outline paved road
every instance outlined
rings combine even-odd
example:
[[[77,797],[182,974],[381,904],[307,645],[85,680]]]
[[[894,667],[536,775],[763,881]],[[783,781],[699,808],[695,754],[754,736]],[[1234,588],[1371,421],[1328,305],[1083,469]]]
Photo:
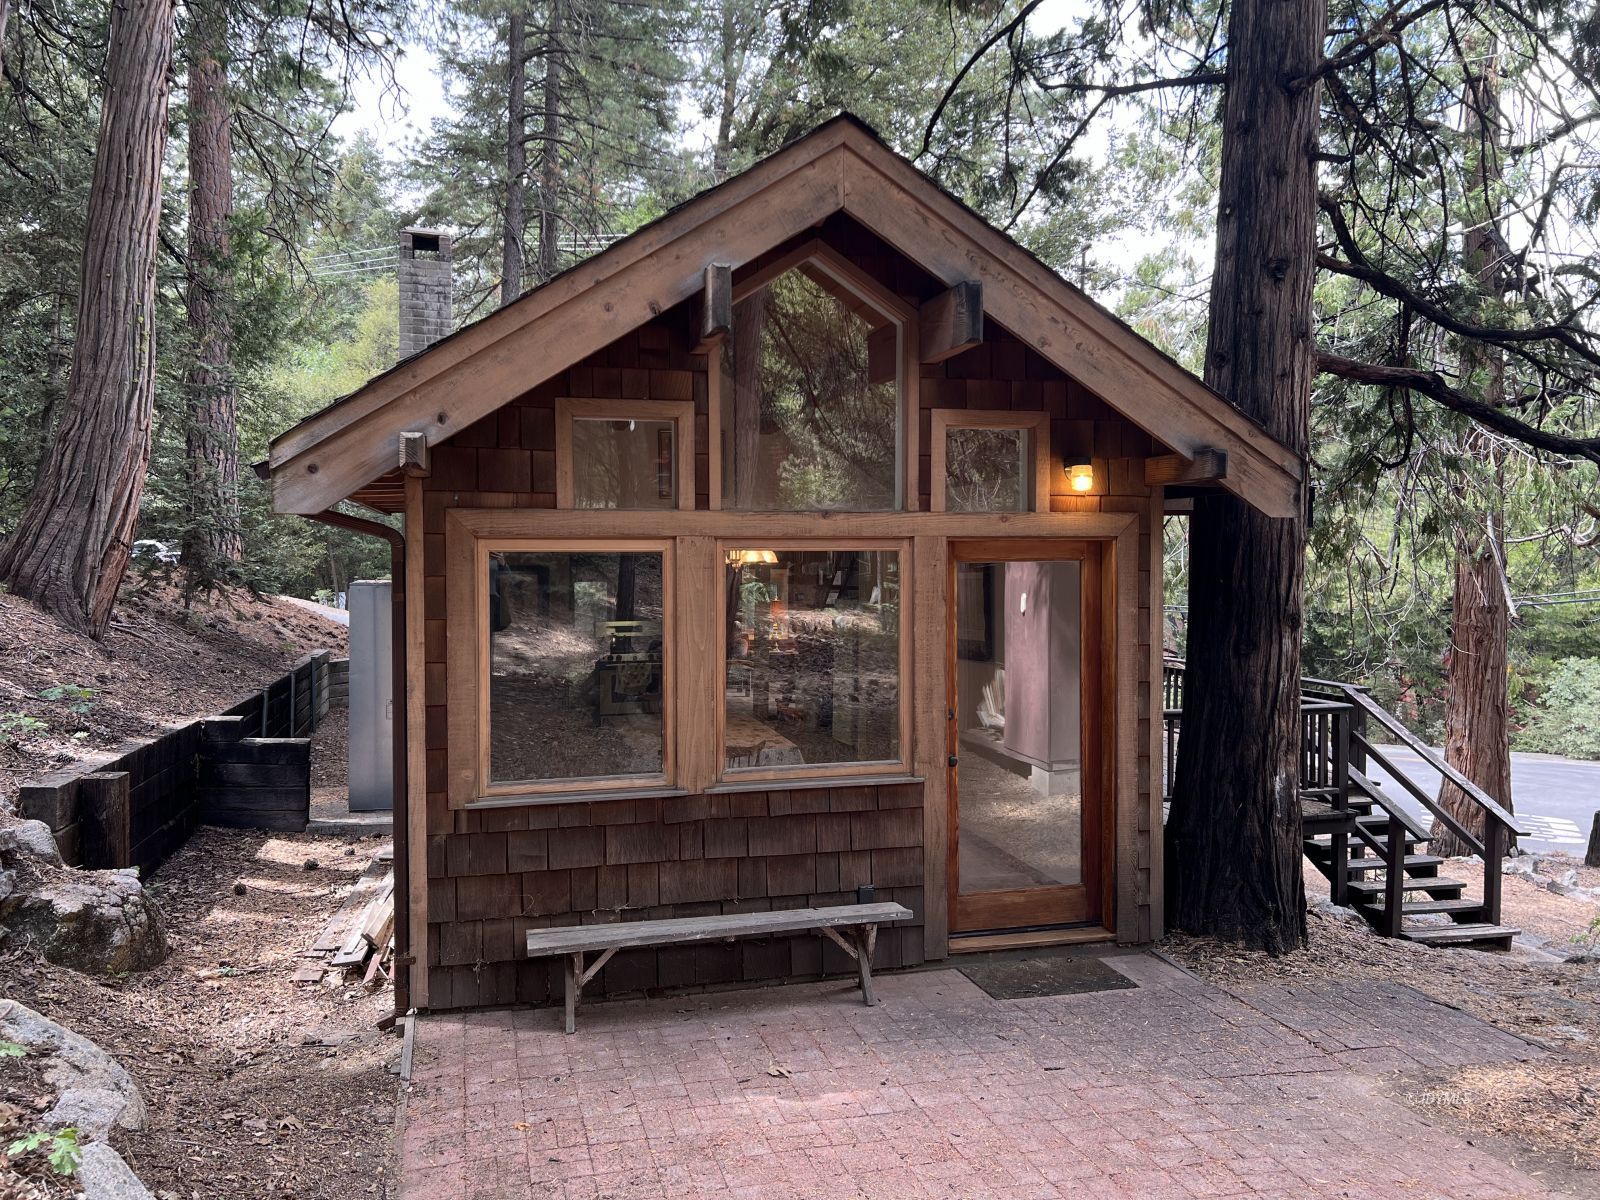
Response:
[[[1524,849],[1536,851],[1561,851],[1582,857],[1596,811],[1600,808],[1600,762],[1568,759],[1542,754],[1512,753],[1512,792],[1515,812],[1530,836],[1518,840]],[[1437,795],[1440,777],[1413,752],[1400,746],[1379,748],[1430,795]],[[1408,810],[1428,826],[1433,818],[1413,797],[1374,763],[1370,777],[1384,786],[1387,793],[1399,797]]]
[[[347,610],[337,608],[317,602],[297,597],[285,595],[279,595],[278,599],[284,600],[318,614],[335,623],[348,626],[349,622],[349,614]]]

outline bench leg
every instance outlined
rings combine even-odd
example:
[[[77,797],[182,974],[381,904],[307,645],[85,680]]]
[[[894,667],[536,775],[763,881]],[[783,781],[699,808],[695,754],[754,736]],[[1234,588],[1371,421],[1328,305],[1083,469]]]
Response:
[[[582,985],[583,969],[582,954],[574,954],[567,957],[564,964],[565,990],[565,1033],[575,1034],[577,1005]]]
[[[857,931],[855,938],[857,951],[856,955],[860,984],[864,1002],[869,1007],[877,1004],[871,976],[871,958],[875,946],[876,925],[868,925]]]

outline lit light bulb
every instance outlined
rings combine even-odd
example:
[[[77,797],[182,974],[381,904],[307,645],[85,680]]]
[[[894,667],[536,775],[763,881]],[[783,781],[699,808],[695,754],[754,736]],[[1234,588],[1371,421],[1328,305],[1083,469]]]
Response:
[[[1071,490],[1079,493],[1091,491],[1094,486],[1094,471],[1091,463],[1084,462],[1069,465],[1068,472]]]

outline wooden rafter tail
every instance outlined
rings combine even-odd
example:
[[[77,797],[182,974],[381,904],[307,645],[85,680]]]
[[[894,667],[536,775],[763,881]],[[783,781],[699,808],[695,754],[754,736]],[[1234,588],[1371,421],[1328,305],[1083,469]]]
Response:
[[[399,434],[398,465],[403,474],[408,476],[425,477],[431,473],[429,449],[425,434],[417,431],[406,431]]]
[[[732,329],[733,292],[732,265],[725,263],[711,263],[704,269],[698,352],[704,352],[722,341]]]
[[[924,303],[918,313],[920,358],[925,365],[941,362],[981,343],[984,337],[983,286],[980,281],[964,280]]]
[[[1192,458],[1181,454],[1171,454],[1144,459],[1144,482],[1151,487],[1173,484],[1186,484],[1191,485],[1220,483],[1228,478],[1228,455],[1225,450],[1208,448],[1196,452]]]

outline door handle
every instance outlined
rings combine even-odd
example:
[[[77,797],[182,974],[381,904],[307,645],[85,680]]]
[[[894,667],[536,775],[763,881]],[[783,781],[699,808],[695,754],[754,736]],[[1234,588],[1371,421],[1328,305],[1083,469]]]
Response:
[[[952,768],[957,767],[959,760],[957,754],[949,754],[947,760],[947,765]]]

